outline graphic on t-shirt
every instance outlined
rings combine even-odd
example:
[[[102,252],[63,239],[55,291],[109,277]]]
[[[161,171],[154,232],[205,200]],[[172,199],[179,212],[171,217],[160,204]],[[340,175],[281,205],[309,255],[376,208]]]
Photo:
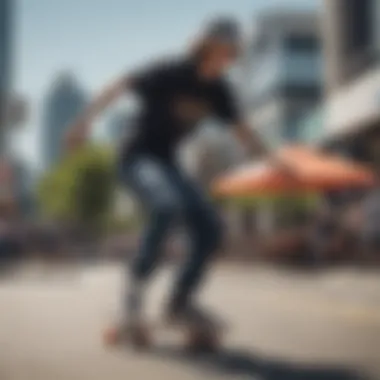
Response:
[[[173,112],[176,118],[185,125],[194,124],[200,121],[206,117],[210,114],[210,109],[209,105],[205,101],[187,96],[178,96],[173,102]]]
[[[207,118],[214,118],[222,124],[235,125],[240,119],[239,111],[236,105],[236,100],[228,82],[222,77],[206,80],[199,76],[195,62],[186,58],[175,61],[169,61],[155,65],[134,75],[133,88],[142,102],[142,107],[136,123],[136,133],[131,143],[125,146],[123,156],[127,157],[130,154],[146,153],[152,156],[171,161],[176,157],[176,150],[182,140]]]

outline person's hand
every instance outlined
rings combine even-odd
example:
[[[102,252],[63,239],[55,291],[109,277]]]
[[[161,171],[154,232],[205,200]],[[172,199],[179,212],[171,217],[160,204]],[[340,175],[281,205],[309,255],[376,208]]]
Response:
[[[276,158],[272,160],[272,161],[277,169],[288,179],[289,179],[294,181],[298,179],[296,171],[289,165],[283,161],[279,159]]]

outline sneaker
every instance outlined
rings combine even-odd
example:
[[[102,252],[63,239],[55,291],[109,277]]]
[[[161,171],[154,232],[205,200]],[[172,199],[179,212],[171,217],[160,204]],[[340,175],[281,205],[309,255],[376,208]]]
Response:
[[[151,342],[149,331],[145,323],[138,323],[130,324],[122,323],[118,325],[111,326],[105,330],[103,337],[104,344],[107,346],[119,346],[129,342],[131,343],[133,347],[141,349],[146,348],[150,346]]]
[[[218,327],[217,319],[210,313],[197,305],[189,304],[181,308],[173,307],[169,308],[166,316],[166,320],[171,324],[177,324],[181,325],[183,324],[205,329],[209,330]]]
[[[220,347],[221,343],[222,333],[220,321],[208,312],[195,305],[188,305],[187,307],[180,310],[179,309],[169,310],[167,317],[168,317],[167,321],[172,325],[183,327],[186,333],[185,338],[185,348],[194,353],[205,352],[216,352]]]

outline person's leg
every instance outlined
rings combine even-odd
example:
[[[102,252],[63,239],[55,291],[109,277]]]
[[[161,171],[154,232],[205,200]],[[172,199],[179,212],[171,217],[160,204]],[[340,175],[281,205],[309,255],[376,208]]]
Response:
[[[161,252],[162,246],[173,221],[181,211],[181,198],[172,175],[170,166],[147,157],[143,157],[135,160],[125,167],[123,174],[123,178],[125,182],[139,198],[147,212],[148,219],[146,228],[141,239],[139,250],[132,264],[131,275],[130,288],[127,295],[127,301],[126,310],[128,319],[138,319],[142,308],[143,296],[144,288],[148,279],[154,269]]]
[[[180,273],[178,280],[175,285],[173,293],[169,302],[169,314],[175,314],[185,309],[187,305],[192,303],[192,299],[201,283],[210,262],[213,257],[213,253],[219,248],[222,238],[222,224],[211,202],[203,192],[190,180],[177,172],[179,188],[184,199],[184,204],[185,216],[189,234],[190,251],[186,261]]]

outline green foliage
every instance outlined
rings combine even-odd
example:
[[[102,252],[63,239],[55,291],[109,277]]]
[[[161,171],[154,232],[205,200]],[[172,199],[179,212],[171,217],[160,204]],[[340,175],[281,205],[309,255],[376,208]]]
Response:
[[[39,184],[38,195],[42,213],[46,216],[58,220],[82,224],[86,224],[93,227],[102,227],[106,222],[110,209],[114,186],[113,157],[111,153],[104,148],[93,146],[88,146],[64,158],[59,164],[46,174]]]
[[[133,232],[137,230],[141,225],[141,217],[137,216],[131,217],[132,218],[119,219],[115,219],[112,215],[111,217],[107,224],[107,233],[110,234],[115,234]]]

